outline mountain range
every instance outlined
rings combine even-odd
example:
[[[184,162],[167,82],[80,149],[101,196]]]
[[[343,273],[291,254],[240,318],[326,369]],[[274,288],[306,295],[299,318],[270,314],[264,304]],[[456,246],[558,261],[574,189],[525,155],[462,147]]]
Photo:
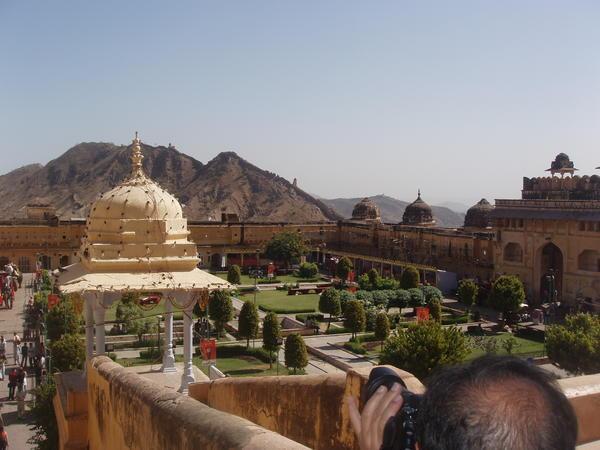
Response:
[[[220,220],[222,212],[235,213],[241,220],[258,222],[275,221],[298,223],[340,219],[338,215],[325,204],[306,193],[283,178],[253,165],[232,152],[221,153],[205,164],[171,147],[142,145],[144,170],[150,177],[178,199],[184,206],[184,213],[190,220]],[[119,146],[108,143],[80,143],[45,165],[34,164],[19,168],[0,177],[0,197],[3,201],[5,217],[17,217],[25,215],[25,206],[29,204],[50,204],[56,208],[58,217],[86,217],[90,205],[99,195],[113,187],[130,173],[130,150],[128,146]]]
[[[232,152],[223,152],[205,164],[169,146],[151,146],[143,144],[142,149],[144,156],[143,165],[146,173],[182,203],[186,217],[192,220],[220,220],[222,212],[237,214],[241,221],[256,222],[274,221],[299,223],[334,220],[351,217],[352,209],[361,198],[320,199],[307,193],[280,176],[257,167]],[[0,196],[3,200],[5,218],[24,217],[27,204],[50,204],[56,208],[58,216],[62,218],[85,217],[92,202],[102,193],[113,187],[130,173],[130,147],[108,143],[80,143],[45,165],[35,164],[25,166],[0,176]],[[400,222],[407,203],[384,195],[370,197],[379,205],[384,222]],[[465,215],[446,208],[433,206],[433,212],[440,226],[461,226]]]

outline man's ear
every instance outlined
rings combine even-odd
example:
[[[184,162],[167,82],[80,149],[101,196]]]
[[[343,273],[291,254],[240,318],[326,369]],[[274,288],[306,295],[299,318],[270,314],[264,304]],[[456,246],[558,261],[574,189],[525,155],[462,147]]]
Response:
[[[415,442],[415,448],[416,450],[420,450],[420,446],[418,442]]]

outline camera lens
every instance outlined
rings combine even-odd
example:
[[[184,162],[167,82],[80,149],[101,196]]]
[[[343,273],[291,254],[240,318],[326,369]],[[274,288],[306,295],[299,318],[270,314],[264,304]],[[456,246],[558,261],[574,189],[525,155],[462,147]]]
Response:
[[[376,367],[371,370],[367,383],[363,392],[363,398],[364,402],[368,401],[380,386],[385,386],[389,391],[395,382],[399,384],[406,390],[406,386],[402,379],[399,377],[395,371],[387,367]]]

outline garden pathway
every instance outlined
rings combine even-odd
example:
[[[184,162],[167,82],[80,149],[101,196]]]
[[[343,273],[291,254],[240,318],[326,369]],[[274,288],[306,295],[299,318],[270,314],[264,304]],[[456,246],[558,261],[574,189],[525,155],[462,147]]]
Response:
[[[7,365],[7,370],[14,367],[14,358],[12,340],[13,333],[17,331],[20,337],[23,338],[23,310],[27,300],[32,295],[30,287],[31,274],[24,274],[23,287],[17,291],[13,309],[0,309],[0,335],[3,335],[8,342],[6,346],[8,367]],[[26,442],[35,434],[28,427],[31,422],[29,417],[24,420],[17,419],[17,406],[16,401],[8,401],[8,376],[4,376],[4,381],[0,381],[0,412],[5,425],[9,440],[10,449],[28,449],[33,447]],[[27,383],[30,391],[34,385],[34,377],[28,377]]]

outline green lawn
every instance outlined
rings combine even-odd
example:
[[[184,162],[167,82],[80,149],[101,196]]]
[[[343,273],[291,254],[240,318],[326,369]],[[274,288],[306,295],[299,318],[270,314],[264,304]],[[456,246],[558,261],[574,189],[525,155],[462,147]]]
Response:
[[[284,283],[309,282],[326,281],[319,276],[312,279],[303,279],[299,277],[292,275],[280,275],[276,277],[276,282]],[[242,275],[240,280],[242,285],[254,285],[255,279],[247,275]],[[227,279],[227,272],[219,272],[214,274],[225,280]],[[261,279],[259,279],[257,284],[261,284]]]
[[[517,342],[517,347],[513,350],[513,354],[517,356],[528,357],[545,356],[545,348],[544,343],[515,336],[513,336]],[[492,337],[501,342],[498,342],[498,355],[506,355],[507,353],[502,347],[502,341],[511,334],[503,332],[504,333],[497,333],[491,336],[485,336],[488,337]],[[467,356],[467,360],[474,359],[480,356],[483,356],[485,352],[480,348],[473,348],[469,355]]]
[[[163,300],[151,310],[146,310],[139,308],[145,318],[146,317],[159,315],[165,313],[165,304],[166,300]],[[105,313],[105,321],[108,322],[116,320],[116,312],[119,302],[114,302],[111,308],[107,309]],[[179,320],[183,319],[183,313],[173,306],[174,319]]]
[[[279,365],[279,374],[277,371],[277,366],[274,362],[272,369],[269,368],[269,364],[261,361],[251,356],[241,356],[237,357],[217,358],[216,367],[222,372],[227,375],[234,377],[263,376],[284,375],[288,375],[288,370],[283,366]],[[208,366],[203,365],[201,361],[194,357],[194,364],[201,368],[204,373],[208,375]]]
[[[544,343],[515,336],[514,337],[517,342],[517,346],[513,351],[513,355],[523,357],[530,357],[545,356],[545,350]],[[497,340],[497,355],[505,355],[507,354],[506,350],[502,348],[502,340],[509,336],[509,333],[497,333],[493,335],[486,335],[487,338],[492,338]],[[476,358],[485,354],[484,350],[475,346],[467,356],[466,360],[471,360]],[[372,357],[379,357],[381,347],[377,346],[374,348],[368,349],[367,356]],[[476,341],[471,337],[469,338],[473,344]]]
[[[268,290],[270,291],[259,291],[256,295],[256,300],[257,304],[262,310],[271,311],[280,314],[289,314],[307,312],[313,312],[317,310],[318,306],[319,295],[315,294],[293,295],[288,295],[287,291]],[[254,293],[248,293],[240,296],[240,300],[248,300],[253,301],[254,297]]]
[[[241,356],[237,357],[218,358],[216,365],[219,370],[225,374],[234,377],[263,376],[288,375],[288,369],[280,364],[278,369],[274,362],[272,369],[269,368],[269,364],[261,361],[251,356]],[[125,367],[154,364],[159,366],[161,363],[160,358],[149,359],[135,358],[129,358],[125,359],[118,359],[115,361]],[[199,368],[208,376],[208,366],[204,365],[201,357],[193,357],[193,364]],[[176,362],[183,362],[183,356],[181,355],[176,355]]]

